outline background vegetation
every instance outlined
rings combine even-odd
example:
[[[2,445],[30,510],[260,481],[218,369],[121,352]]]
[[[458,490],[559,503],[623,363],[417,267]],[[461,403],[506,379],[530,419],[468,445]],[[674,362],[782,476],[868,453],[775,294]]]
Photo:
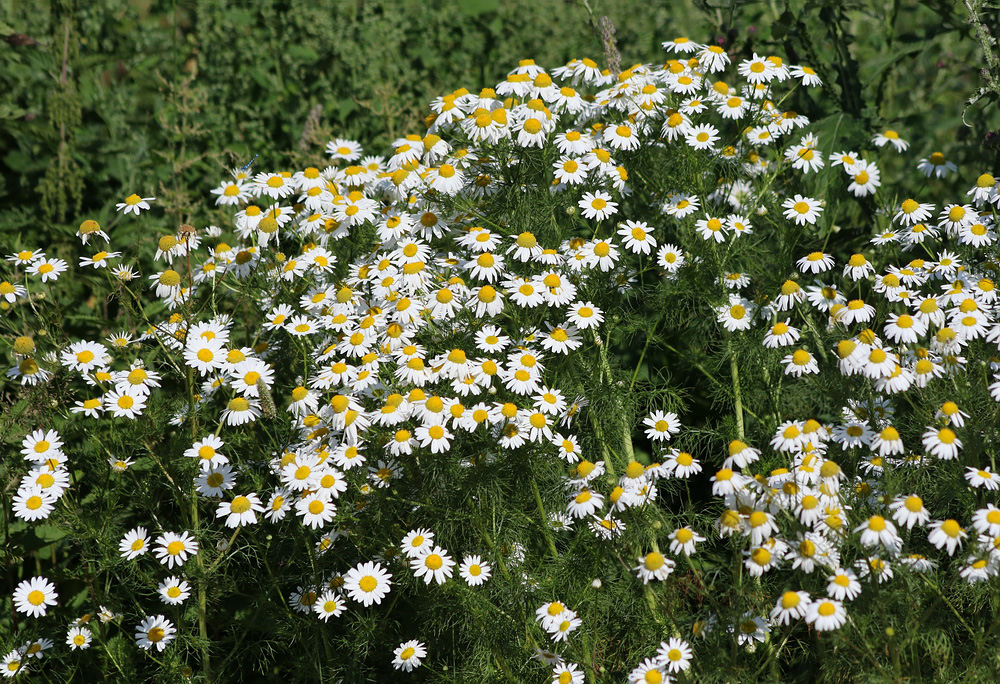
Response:
[[[545,0],[455,0],[450,2],[415,0],[180,0],[167,3],[148,0],[0,0],[0,210],[0,229],[7,243],[19,243],[25,234],[44,244],[73,232],[83,218],[111,221],[114,202],[134,192],[157,196],[171,218],[199,220],[194,208],[233,163],[262,151],[261,168],[315,160],[332,134],[384,146],[397,135],[421,131],[427,102],[460,86],[475,89],[497,82],[521,58],[530,57],[551,68],[583,55],[603,60],[596,19],[606,14],[614,22],[619,49],[626,63],[663,60],[660,42],[676,35],[723,44],[736,55],[775,52],[794,62],[828,66],[823,75],[836,97],[822,99],[827,107],[837,101],[850,120],[842,122],[838,133],[853,132],[859,140],[886,121],[899,128],[919,152],[961,150],[958,162],[997,160],[992,102],[980,100],[960,123],[966,101],[985,83],[979,70],[993,63],[982,59],[966,7],[952,0],[789,0],[714,2],[691,0],[659,4],[640,0]],[[806,113],[815,121],[828,114],[817,100]],[[992,10],[980,9],[983,25],[991,26]]]

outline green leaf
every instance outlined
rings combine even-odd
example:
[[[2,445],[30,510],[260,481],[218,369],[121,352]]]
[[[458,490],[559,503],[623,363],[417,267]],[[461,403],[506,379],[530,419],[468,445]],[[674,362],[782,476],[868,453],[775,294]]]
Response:
[[[475,17],[486,13],[498,11],[499,7],[499,0],[460,0],[459,5],[460,11],[465,15],[469,17]]]
[[[896,66],[903,57],[922,51],[928,46],[924,43],[914,43],[892,53],[887,56],[871,60],[865,65],[866,77],[866,86],[874,85],[881,78],[883,73]]]

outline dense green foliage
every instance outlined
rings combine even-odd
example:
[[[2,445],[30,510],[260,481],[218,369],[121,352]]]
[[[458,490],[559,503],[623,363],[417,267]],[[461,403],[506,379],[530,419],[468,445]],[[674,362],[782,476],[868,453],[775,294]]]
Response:
[[[337,135],[383,144],[399,134],[420,131],[424,103],[459,84],[474,90],[500,78],[518,58],[529,56],[550,67],[584,55],[601,61],[602,43],[586,6],[579,2],[460,0],[454,2],[310,0],[176,0],[170,4],[121,0],[0,0],[0,146],[0,225],[6,237],[69,235],[83,218],[111,219],[113,203],[134,192],[162,197],[172,221],[191,218],[206,187],[236,162],[261,152],[270,166],[306,161],[315,145]],[[794,62],[831,64],[832,99],[803,102],[804,112],[816,121],[839,106],[848,117],[839,131],[855,137],[888,121],[904,132],[922,154],[962,143],[956,162],[996,158],[999,148],[983,143],[998,123],[985,99],[969,112],[970,129],[958,124],[966,101],[980,85],[979,52],[962,6],[947,0],[901,0],[678,3],[657,7],[641,0],[590,3],[596,17],[607,14],[615,24],[619,50],[633,61],[661,60],[660,41],[682,29],[701,42],[721,42],[738,55],[777,50]],[[159,187],[134,188],[140,178],[160,178]]]

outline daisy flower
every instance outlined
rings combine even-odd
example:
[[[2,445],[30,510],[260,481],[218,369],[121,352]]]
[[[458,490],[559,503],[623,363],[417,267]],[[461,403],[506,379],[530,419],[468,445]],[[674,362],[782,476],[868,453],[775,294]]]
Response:
[[[653,441],[668,441],[676,434],[680,431],[681,425],[678,417],[676,413],[657,410],[651,413],[650,416],[644,419],[643,424],[647,427],[646,434],[647,438]]]
[[[988,466],[981,469],[973,467],[968,467],[964,476],[971,487],[982,487],[988,490],[995,491],[1000,489],[1000,476],[992,473],[990,467]]]
[[[639,565],[632,569],[637,573],[638,578],[645,584],[652,580],[664,580],[672,573],[675,566],[675,562],[667,558],[660,553],[654,551],[642,556],[638,556]]]
[[[256,524],[257,520],[256,513],[262,513],[266,510],[256,493],[252,493],[245,495],[238,495],[228,502],[220,502],[216,512],[216,518],[226,517],[225,526],[235,528],[244,525]]]
[[[949,173],[957,170],[957,166],[952,162],[947,160],[942,152],[935,152],[927,158],[920,159],[917,169],[926,176],[929,177],[933,175],[937,178],[943,178]]]
[[[819,216],[823,212],[822,203],[818,200],[797,194],[791,198],[787,198],[782,204],[782,208],[786,209],[783,215],[786,219],[795,221],[796,225],[802,225],[806,224],[815,225]]]
[[[122,557],[128,560],[131,560],[147,553],[149,546],[149,539],[147,531],[144,527],[136,527],[125,535],[119,543],[119,550]]]
[[[187,561],[189,555],[197,554],[199,547],[198,543],[188,530],[179,535],[172,532],[165,532],[157,537],[154,554],[161,563],[166,565],[172,570],[175,565],[179,567]]]
[[[133,193],[126,198],[124,202],[116,204],[116,210],[121,212],[126,215],[133,213],[138,217],[141,211],[150,209],[149,202],[153,201],[157,198],[151,197],[142,198],[138,195]]]
[[[913,494],[906,496],[898,496],[889,504],[889,508],[892,513],[893,520],[900,525],[912,529],[914,525],[925,525],[930,519],[930,514],[924,506],[924,503],[920,496]]]
[[[845,624],[847,620],[847,613],[842,603],[836,600],[827,598],[821,598],[809,604],[805,617],[806,622],[818,631],[829,631],[837,629]]]
[[[391,576],[379,563],[367,562],[350,569],[344,576],[344,589],[352,600],[358,601],[367,607],[374,603],[380,604],[382,600],[389,592],[391,588]]]
[[[161,653],[175,637],[177,631],[172,622],[161,615],[144,618],[136,627],[135,639],[138,646],[146,651],[155,647]]]
[[[313,611],[325,622],[331,617],[339,617],[346,608],[346,603],[344,597],[332,590],[327,590],[317,598],[312,607]]]
[[[421,659],[426,657],[427,653],[425,645],[417,640],[412,640],[401,643],[394,651],[394,657],[392,664],[395,669],[409,672],[421,665]]]
[[[952,519],[938,520],[930,525],[930,532],[928,536],[928,541],[938,549],[946,548],[949,556],[953,555],[956,550],[961,547],[962,540],[967,537],[967,533],[959,524],[956,520]]]
[[[178,605],[184,602],[190,595],[190,585],[185,581],[175,576],[171,576],[162,581],[158,587],[158,592],[163,602],[169,605]]]
[[[73,650],[83,650],[89,648],[92,640],[92,633],[86,626],[74,626],[69,629],[67,633],[66,644]]]
[[[459,567],[459,573],[469,586],[480,586],[491,578],[491,566],[483,561],[481,557],[477,555],[469,555],[464,558],[462,563]]]
[[[34,618],[42,617],[46,614],[48,607],[57,605],[58,594],[54,584],[44,577],[39,576],[20,582],[13,592],[12,599],[16,611]]]
[[[68,268],[68,263],[61,259],[55,258],[51,259],[44,257],[31,263],[26,272],[29,275],[36,276],[40,276],[43,283],[57,280],[61,273],[65,272]]]
[[[577,204],[583,212],[583,216],[588,219],[603,220],[617,213],[618,209],[618,203],[611,201],[611,195],[602,191],[585,192]]]
[[[785,591],[778,599],[775,606],[771,611],[770,616],[773,621],[777,624],[787,625],[792,620],[798,620],[804,618],[807,614],[810,603],[810,597],[808,593],[804,591]]]

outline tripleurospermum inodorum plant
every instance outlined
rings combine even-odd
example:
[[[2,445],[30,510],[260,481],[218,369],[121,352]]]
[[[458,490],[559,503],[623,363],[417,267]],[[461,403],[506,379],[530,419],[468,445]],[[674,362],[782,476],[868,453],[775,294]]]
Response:
[[[455,91],[432,101],[426,130],[394,140],[390,155],[371,157],[357,140],[333,139],[324,168],[271,169],[263,152],[206,192],[206,220],[165,229],[157,197],[131,194],[116,206],[124,221],[142,221],[156,242],[117,243],[114,229],[82,218],[72,263],[43,245],[11,245],[1,289],[15,430],[6,432],[4,536],[24,561],[12,589],[4,677],[41,675],[57,682],[96,671],[121,680],[524,681],[571,683],[886,678],[953,669],[980,678],[993,671],[1000,533],[994,441],[1000,390],[995,282],[997,181],[983,172],[963,197],[933,197],[927,184],[881,176],[884,158],[908,153],[906,141],[892,129],[850,144],[794,109],[805,91],[822,88],[822,73],[769,55],[734,61],[724,49],[678,38],[665,43],[666,64],[634,65],[615,76],[586,58],[549,71],[526,59],[493,89]],[[74,278],[107,304],[98,316],[70,318],[52,294]],[[911,166],[928,178],[958,173],[937,151]]]

